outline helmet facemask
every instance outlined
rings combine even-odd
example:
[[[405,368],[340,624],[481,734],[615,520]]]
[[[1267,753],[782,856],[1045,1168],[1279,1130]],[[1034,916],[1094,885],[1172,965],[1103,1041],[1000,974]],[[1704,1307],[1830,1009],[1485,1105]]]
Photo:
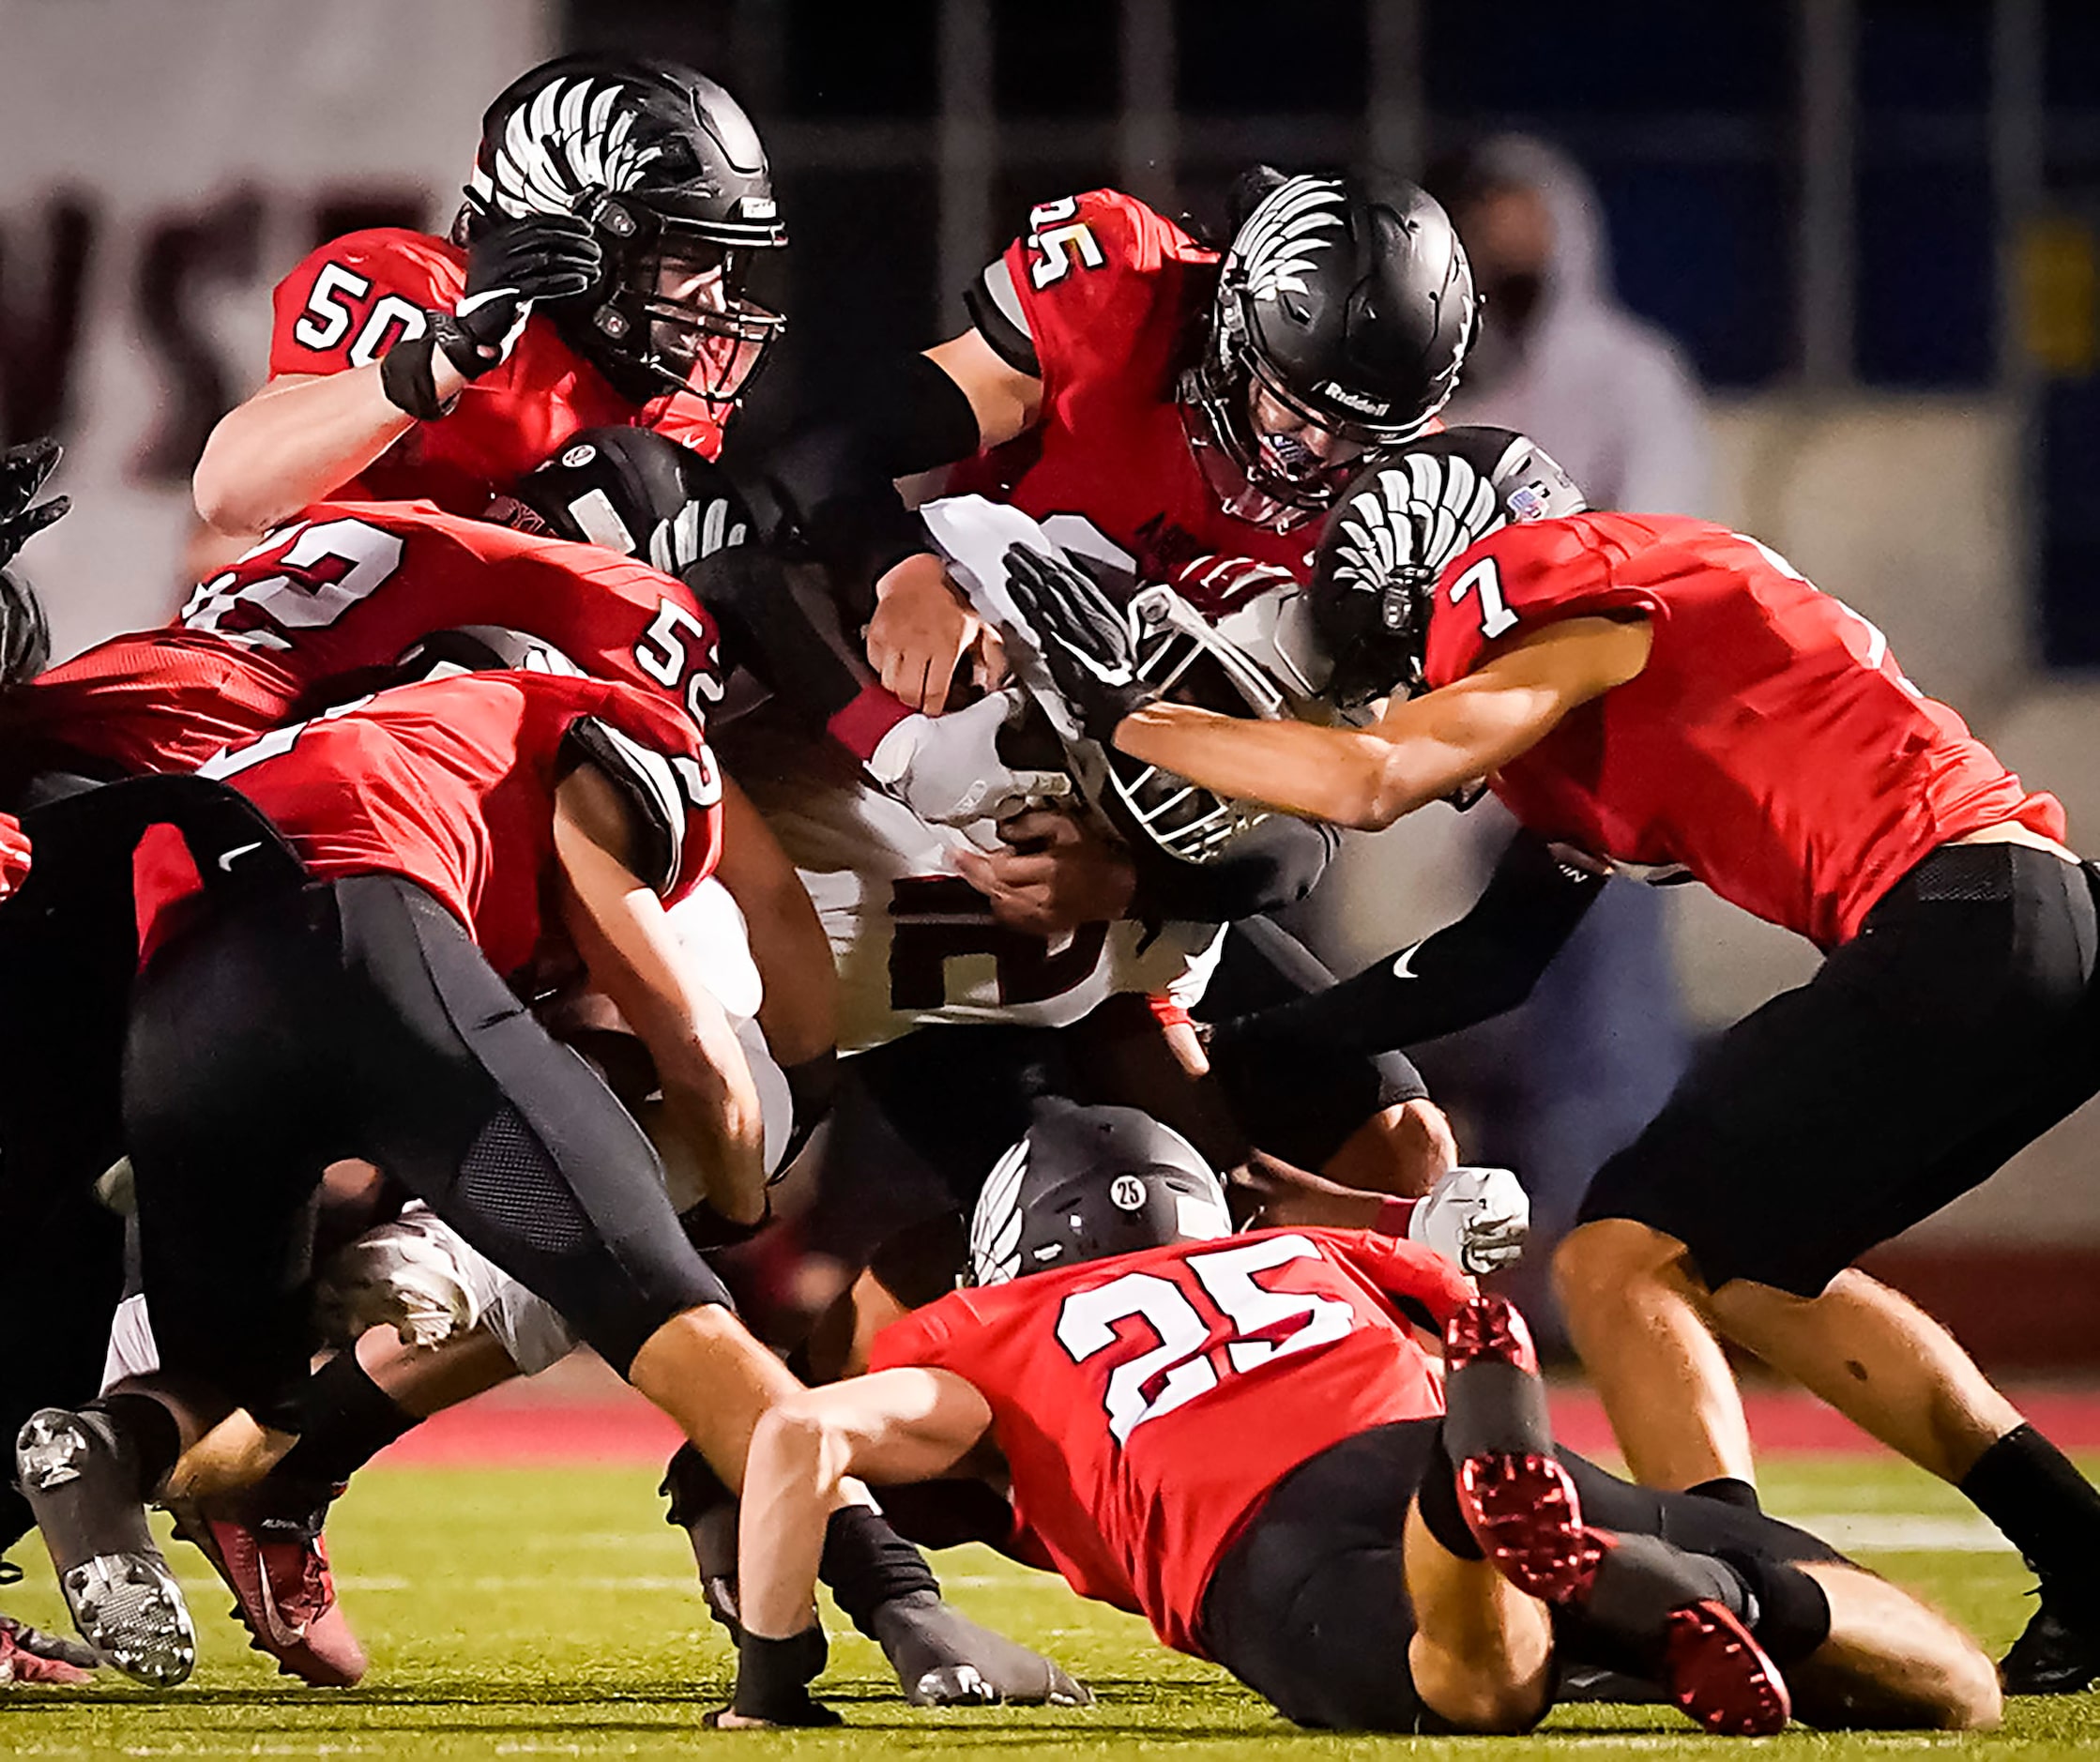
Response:
[[[778,228],[750,230],[760,235],[727,241],[718,227],[658,214],[642,199],[601,192],[585,207],[605,249],[609,273],[602,294],[560,315],[574,342],[624,395],[640,403],[671,392],[688,392],[717,405],[731,405],[746,391],[767,351],[785,327],[782,314],[751,295],[754,275],[784,240]]]

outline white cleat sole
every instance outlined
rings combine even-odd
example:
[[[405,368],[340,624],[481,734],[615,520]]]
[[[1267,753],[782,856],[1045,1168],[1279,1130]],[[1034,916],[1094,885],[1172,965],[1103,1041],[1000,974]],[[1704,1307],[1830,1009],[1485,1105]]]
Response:
[[[190,1618],[174,1576],[158,1554],[122,1554],[97,1557],[60,1574],[61,1587],[79,1633],[107,1664],[148,1687],[172,1688],[189,1678],[196,1661],[196,1639]]]

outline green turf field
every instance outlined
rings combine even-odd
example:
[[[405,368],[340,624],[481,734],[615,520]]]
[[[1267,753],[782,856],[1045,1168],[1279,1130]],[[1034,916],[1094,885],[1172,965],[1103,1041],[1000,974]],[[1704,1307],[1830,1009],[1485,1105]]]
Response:
[[[1077,1602],[1057,1583],[971,1549],[937,1561],[954,1602],[1057,1656],[1095,1688],[1100,1705],[1083,1711],[932,1713],[904,1708],[875,1649],[852,1635],[837,1639],[823,1690],[848,1721],[844,1731],[809,1736],[708,1733],[699,1721],[726,1691],[729,1650],[703,1615],[681,1537],[661,1525],[642,1470],[398,1469],[369,1472],[339,1511],[331,1534],[348,1606],[374,1659],[366,1685],[346,1694],[307,1691],[279,1678],[224,1616],[225,1599],[193,1551],[175,1547],[201,1626],[201,1664],[190,1685],[166,1695],[129,1687],[0,1691],[0,1750],[21,1756],[616,1756],[743,1750],[758,1756],[1090,1757],[1101,1754],[1333,1756],[1456,1749],[1513,1757],[1605,1753],[1671,1758],[1739,1750],[1657,1709],[1561,1712],[1533,1739],[1345,1739],[1295,1733],[1215,1669],[1157,1650],[1140,1622]],[[1852,1461],[1784,1466],[1767,1476],[1773,1504],[1789,1515],[1844,1519],[1838,1539],[1964,1619],[1998,1650],[2025,1618],[2024,1577],[2012,1555],[1983,1550],[1986,1533],[1955,1496],[1914,1470]],[[1758,1753],[1833,1759],[1926,1747],[2028,1758],[2100,1754],[2100,1699],[2016,1703],[2003,1733],[1986,1739],[1823,1739],[1808,1733],[1765,1741]],[[4,1594],[8,1611],[45,1624],[64,1621],[47,1573]]]

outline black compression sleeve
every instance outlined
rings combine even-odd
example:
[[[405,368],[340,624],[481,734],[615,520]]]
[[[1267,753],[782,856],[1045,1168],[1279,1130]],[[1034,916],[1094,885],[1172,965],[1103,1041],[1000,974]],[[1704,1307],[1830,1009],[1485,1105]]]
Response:
[[[1138,883],[1131,915],[1153,922],[1178,920],[1203,923],[1231,923],[1302,901],[1317,882],[1340,843],[1334,828],[1280,814],[1272,815],[1234,838],[1213,860],[1200,864],[1173,858],[1141,834],[1125,829],[1118,803],[1109,809],[1110,817],[1124,832]]]
[[[1468,915],[1410,949],[1322,993],[1220,1025],[1211,1036],[1214,1060],[1222,1042],[1227,1057],[1258,1058],[1264,1044],[1317,1049],[1339,1057],[1412,1046],[1501,1013],[1522,1003],[1603,886],[1603,877],[1561,864],[1537,839],[1521,832],[1505,852],[1485,889]]]
[[[870,581],[904,556],[928,548],[922,529],[896,493],[894,480],[969,457],[981,445],[978,422],[966,393],[943,370],[920,353],[888,357],[839,390],[832,400],[754,463],[744,462],[738,476],[760,480],[763,500],[776,505],[811,553],[850,579]]]
[[[792,564],[771,544],[743,544],[718,550],[690,566],[681,577],[723,630],[725,666],[746,668],[773,692],[802,725],[818,732],[873,682],[874,677],[842,627],[838,606],[808,580],[810,566]]]

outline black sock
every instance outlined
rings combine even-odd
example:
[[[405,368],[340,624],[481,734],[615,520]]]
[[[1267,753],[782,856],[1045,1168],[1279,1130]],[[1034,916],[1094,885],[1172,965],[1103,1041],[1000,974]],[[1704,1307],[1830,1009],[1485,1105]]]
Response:
[[[1761,1514],[1762,1508],[1755,1484],[1738,1478],[1724,1476],[1700,1482],[1686,1489],[1688,1494]]]
[[[181,1454],[181,1430],[173,1413],[159,1401],[144,1394],[119,1393],[99,1399],[83,1411],[103,1416],[114,1435],[120,1451],[130,1457],[139,1477],[138,1497],[145,1504]]]
[[[1485,1557],[1458,1504],[1453,1468],[1439,1434],[1431,1450],[1416,1496],[1418,1509],[1430,1534],[1449,1553],[1462,1559],[1478,1560]]]
[[[1829,1638],[1833,1616],[1824,1587],[1798,1565],[1749,1551],[1723,1550],[1720,1557],[1740,1574],[1755,1601],[1755,1618],[1748,1622],[1752,1632],[1773,1661],[1784,1668],[1806,1659]]]
[[[2100,1570],[2100,1494],[2062,1452],[2032,1425],[2023,1423],[1990,1446],[1959,1481],[1959,1488],[2008,1538],[2041,1576],[2070,1584],[2092,1585]]]
[[[369,1375],[352,1349],[340,1354],[311,1379],[305,1397],[306,1420],[298,1441],[279,1466],[278,1473],[321,1486],[339,1486],[382,1450],[419,1423],[418,1419],[404,1412]]]
[[[918,1549],[899,1537],[880,1515],[868,1507],[852,1504],[834,1512],[828,1525],[818,1573],[841,1609],[862,1634],[877,1638],[873,1623],[876,1611],[889,1603],[921,1592],[938,1596],[939,1585]]]

